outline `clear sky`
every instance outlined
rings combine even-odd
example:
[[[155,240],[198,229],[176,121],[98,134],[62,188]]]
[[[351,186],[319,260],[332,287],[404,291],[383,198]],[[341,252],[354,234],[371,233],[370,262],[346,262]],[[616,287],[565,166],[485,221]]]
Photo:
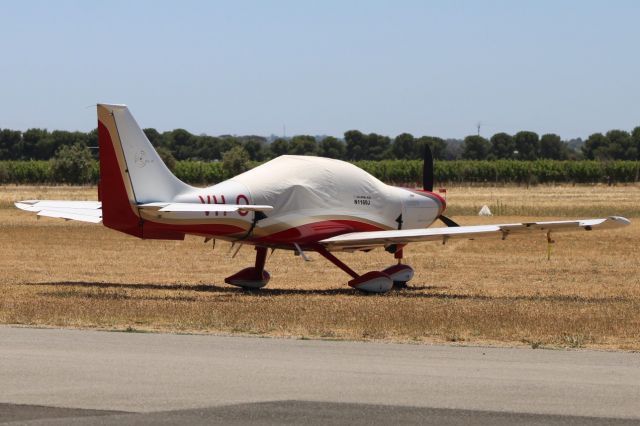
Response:
[[[485,136],[501,131],[533,130],[539,133],[554,132],[565,138],[584,137],[594,132],[618,128],[629,130],[640,124],[640,1],[535,0],[527,1],[301,1],[57,1],[0,0],[0,128],[25,129],[32,127],[85,131],[96,127],[95,109],[86,107],[99,102],[127,103],[142,127],[154,127],[161,131],[182,127],[196,134],[281,134],[285,124],[287,134],[327,134],[339,136],[349,128],[395,136],[400,132],[458,138],[473,133],[479,121]]]

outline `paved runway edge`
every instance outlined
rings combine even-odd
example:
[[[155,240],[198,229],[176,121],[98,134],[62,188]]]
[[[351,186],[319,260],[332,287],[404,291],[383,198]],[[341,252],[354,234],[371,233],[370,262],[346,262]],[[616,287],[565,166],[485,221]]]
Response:
[[[585,351],[557,351],[524,349],[323,341],[194,335],[119,333],[78,330],[0,327],[0,401],[8,407],[22,405],[144,413],[138,419],[163,411],[164,415],[196,416],[200,413],[232,411],[268,415],[282,414],[284,421],[301,406],[320,415],[328,409],[345,414],[365,410],[383,417],[388,412],[400,417],[409,413],[439,415],[490,412],[495,417],[517,415],[526,420],[529,415],[608,419],[640,419],[640,353]],[[99,417],[101,421],[129,414],[106,414]]]
[[[443,426],[464,424],[469,425],[542,425],[555,426],[580,424],[584,426],[601,425],[623,426],[640,424],[638,420],[550,415],[420,407],[399,407],[395,406],[301,401],[274,401],[266,402],[163,412],[141,413],[128,413],[21,405],[0,404],[0,424],[47,425],[61,425],[80,426],[98,424],[106,426],[113,425],[172,425],[176,424],[205,425],[243,425],[250,424],[273,425],[295,425],[304,424],[310,426],[332,424],[367,425],[408,424],[439,425]]]

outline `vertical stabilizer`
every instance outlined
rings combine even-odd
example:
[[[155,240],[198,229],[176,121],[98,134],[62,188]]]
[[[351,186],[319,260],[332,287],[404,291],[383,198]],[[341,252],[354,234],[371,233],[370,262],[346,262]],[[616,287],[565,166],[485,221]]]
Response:
[[[172,201],[175,197],[191,188],[173,175],[163,162],[125,105],[97,104],[98,124],[98,135],[100,150],[100,182],[99,193],[102,203],[104,226],[142,237],[142,224],[136,205],[142,203]]]

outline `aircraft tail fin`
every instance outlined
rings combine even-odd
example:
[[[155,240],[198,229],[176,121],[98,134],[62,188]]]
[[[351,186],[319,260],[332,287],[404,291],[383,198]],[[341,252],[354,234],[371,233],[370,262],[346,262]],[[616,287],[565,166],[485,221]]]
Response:
[[[97,104],[98,134],[100,154],[100,173],[99,196],[102,202],[103,222],[105,226],[138,236],[142,236],[141,220],[138,210],[138,204],[154,202],[170,202],[178,195],[193,188],[176,178],[163,162],[125,105]]]

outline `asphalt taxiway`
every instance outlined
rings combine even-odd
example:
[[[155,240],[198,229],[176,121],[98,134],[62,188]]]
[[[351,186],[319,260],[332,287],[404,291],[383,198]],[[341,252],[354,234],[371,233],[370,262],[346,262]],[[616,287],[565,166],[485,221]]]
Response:
[[[640,424],[640,353],[421,345],[163,334],[0,327],[0,424],[249,424],[322,424],[333,423],[366,424],[558,424]]]

